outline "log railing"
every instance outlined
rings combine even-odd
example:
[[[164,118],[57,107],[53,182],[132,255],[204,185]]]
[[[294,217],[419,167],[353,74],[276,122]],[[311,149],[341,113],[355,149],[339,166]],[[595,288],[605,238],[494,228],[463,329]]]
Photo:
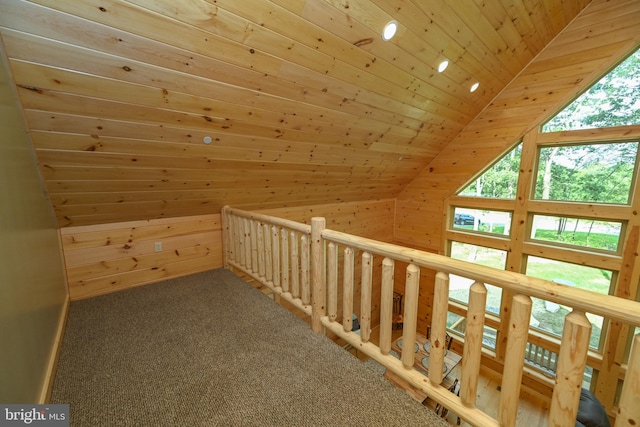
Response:
[[[381,364],[396,375],[472,425],[483,426],[515,426],[516,422],[522,375],[526,356],[532,296],[573,308],[566,318],[556,365],[555,383],[549,411],[549,426],[574,426],[592,326],[584,313],[591,313],[634,326],[640,326],[640,303],[607,295],[597,295],[588,291],[514,273],[326,229],[324,218],[312,218],[311,226],[225,207],[223,211],[225,265],[237,268],[271,289],[310,315],[313,330],[320,333],[324,327]],[[495,418],[475,406],[479,376],[487,290],[485,284],[497,286],[513,294],[499,408]],[[394,288],[404,288],[403,345],[412,348],[416,338],[420,268],[436,271],[432,312],[429,378],[414,370],[413,352],[402,352],[401,361],[391,355],[393,296]],[[449,277],[452,273],[474,281],[470,289],[460,382],[459,397],[441,385],[449,290]],[[634,338],[618,410],[616,426],[640,425],[640,406],[636,401],[640,391],[640,334]],[[379,346],[370,342],[373,265],[380,265],[380,305]],[[355,252],[361,253],[360,301],[354,301]],[[398,261],[407,265],[402,286],[394,285],[395,267]],[[360,334],[351,332],[351,324],[355,302],[360,313]],[[342,322],[338,322],[338,295],[342,295]],[[340,251],[343,255],[341,275],[338,261]]]
[[[312,312],[311,302],[310,257],[311,226],[291,221],[229,208],[223,209],[223,246],[225,267],[235,267],[263,285],[310,316]]]

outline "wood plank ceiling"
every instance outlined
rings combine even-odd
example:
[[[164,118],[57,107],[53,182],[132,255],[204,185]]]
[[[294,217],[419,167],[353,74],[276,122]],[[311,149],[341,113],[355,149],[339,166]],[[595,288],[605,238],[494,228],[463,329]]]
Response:
[[[60,226],[81,225],[218,212],[224,204],[253,209],[388,198],[397,196],[449,142],[453,140],[557,34],[574,19],[590,1],[524,0],[128,0],[0,0],[0,33],[24,111],[41,171]],[[380,38],[383,26],[392,19],[399,23],[398,35],[387,43]],[[442,74],[436,69],[444,58],[451,63]],[[477,81],[481,86],[472,94],[468,88]]]

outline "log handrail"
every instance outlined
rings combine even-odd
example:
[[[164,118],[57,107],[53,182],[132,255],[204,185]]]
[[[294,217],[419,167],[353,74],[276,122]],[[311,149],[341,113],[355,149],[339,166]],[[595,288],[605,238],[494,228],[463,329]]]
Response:
[[[310,316],[314,332],[330,331],[383,365],[387,369],[472,425],[491,426],[514,426],[517,418],[517,408],[525,360],[532,296],[574,308],[566,317],[549,415],[549,425],[572,425],[577,411],[581,382],[587,358],[590,324],[584,314],[591,313],[634,326],[640,326],[640,303],[614,296],[595,294],[589,291],[515,273],[496,269],[392,244],[355,236],[328,229],[324,218],[312,218],[311,225],[225,207],[222,212],[224,265],[237,268],[283,297]],[[513,296],[501,397],[496,419],[474,406],[480,366],[486,296],[485,283],[500,287]],[[412,347],[416,342],[418,295],[421,267],[436,271],[431,331],[430,376],[426,377],[414,369],[413,352],[403,352],[399,361],[391,353],[391,308],[394,285],[394,264],[397,260],[407,264],[404,287],[403,346]],[[440,385],[445,341],[450,273],[474,280],[470,294],[459,397]],[[636,425],[640,420],[640,405],[636,404],[640,366],[640,336],[636,336],[628,364],[627,376],[619,403],[617,425]],[[380,256],[382,262],[381,295],[381,318],[379,347],[369,341],[373,265]],[[354,301],[354,250],[362,251],[361,301]],[[338,322],[339,286],[338,257],[340,246],[344,246],[342,293],[342,320]],[[351,331],[353,303],[359,303],[361,330],[357,333]]]
[[[222,211],[228,215],[234,215],[238,217],[245,218],[286,228],[302,233],[311,234],[311,226],[309,225],[290,220],[280,218],[233,208],[227,206]]]
[[[636,325],[640,325],[640,306],[638,302],[610,295],[595,294],[586,290],[520,274],[455,259],[442,255],[427,252],[356,236],[333,230],[327,229],[321,234],[326,240],[349,246],[408,263],[469,278],[484,283],[493,285],[527,295],[562,304],[582,311],[600,315],[609,318]]]

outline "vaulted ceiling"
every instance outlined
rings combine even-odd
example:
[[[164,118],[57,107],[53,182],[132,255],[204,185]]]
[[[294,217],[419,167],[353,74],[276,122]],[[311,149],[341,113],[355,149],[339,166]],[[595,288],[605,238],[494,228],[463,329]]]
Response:
[[[0,32],[45,184],[61,227],[216,212],[224,205],[253,209],[396,197],[511,83],[534,58],[584,10],[591,1],[523,0],[180,0],[0,0]],[[400,24],[396,37],[387,42],[380,37],[384,25],[392,19]],[[611,1],[607,7],[614,10],[633,1]],[[450,66],[440,74],[436,68],[446,58]],[[469,87],[477,81],[480,87],[472,94]]]

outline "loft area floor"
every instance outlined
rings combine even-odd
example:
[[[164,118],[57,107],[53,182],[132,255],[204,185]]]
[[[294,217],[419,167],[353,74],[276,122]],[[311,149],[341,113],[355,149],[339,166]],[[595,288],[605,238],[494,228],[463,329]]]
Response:
[[[547,418],[549,410],[550,399],[534,391],[530,391],[523,387],[521,391],[518,413],[518,425],[530,427],[548,427]],[[482,365],[480,373],[476,406],[497,419],[500,397],[500,390],[502,375]],[[279,303],[302,319],[309,324],[310,319],[298,309],[280,298]],[[364,362],[370,358],[354,348],[348,348],[349,353]],[[370,342],[379,345],[379,330],[376,326],[371,333]],[[457,417],[451,411],[446,417],[448,422],[453,425],[457,425]],[[461,367],[459,364],[448,376],[454,378],[460,376]],[[271,291],[250,280],[251,284],[269,295]],[[346,348],[348,344],[335,336],[333,339],[336,344]],[[402,330],[392,330],[392,340],[401,337]],[[460,425],[470,427],[471,425],[462,420]],[[404,389],[411,395],[411,391]]]

